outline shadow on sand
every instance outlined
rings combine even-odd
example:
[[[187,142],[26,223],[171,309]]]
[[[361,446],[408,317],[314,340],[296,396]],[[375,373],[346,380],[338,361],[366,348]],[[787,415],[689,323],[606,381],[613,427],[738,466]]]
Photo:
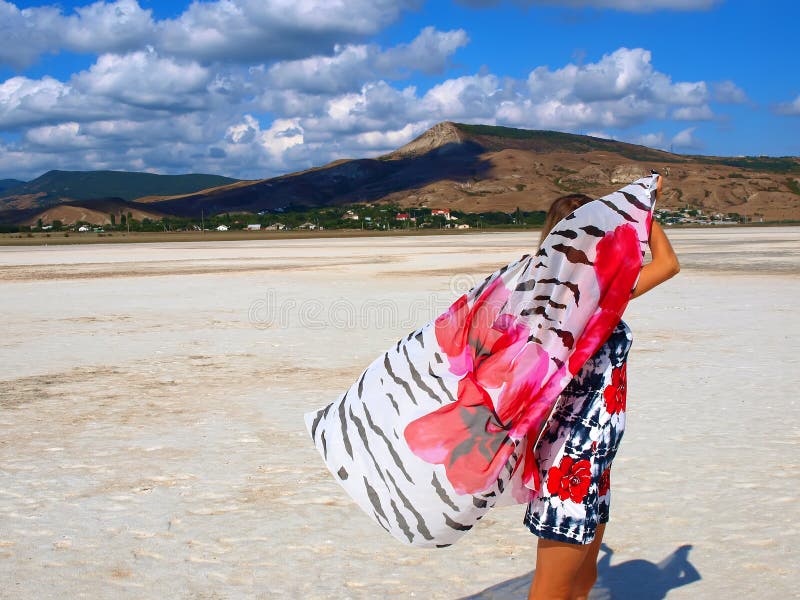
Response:
[[[590,600],[663,600],[670,590],[693,583],[701,579],[699,572],[689,563],[688,556],[692,545],[685,545],[678,548],[659,563],[654,563],[641,559],[631,560],[611,567],[610,561],[614,551],[602,543],[602,553],[598,561],[598,580],[590,596]],[[526,598],[533,574],[532,572],[493,586],[461,600],[521,600]]]

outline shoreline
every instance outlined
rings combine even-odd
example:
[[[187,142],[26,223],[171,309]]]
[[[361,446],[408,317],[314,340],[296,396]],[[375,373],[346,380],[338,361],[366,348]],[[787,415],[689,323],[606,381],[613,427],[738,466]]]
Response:
[[[531,230],[485,231],[486,235],[457,235],[452,231],[439,236],[432,233],[404,236],[395,231],[381,235],[356,235],[334,236],[332,231],[314,234],[288,235],[283,243],[276,243],[280,236],[237,235],[224,237],[172,234],[188,244],[173,244],[169,233],[158,237],[102,238],[106,245],[88,243],[56,244],[31,244],[0,247],[0,282],[19,282],[147,278],[214,275],[247,275],[254,278],[269,277],[279,281],[310,270],[332,274],[344,269],[371,266],[372,277],[384,279],[413,277],[422,273],[432,277],[456,277],[460,271],[446,257],[463,251],[472,254],[469,273],[491,272],[518,253],[534,247],[539,233]],[[681,267],[687,271],[703,271],[709,276],[729,277],[743,275],[800,277],[796,228],[741,227],[736,230],[709,230],[705,228],[683,228],[670,231],[671,241],[681,248]],[[419,262],[414,255],[439,248],[436,260]],[[408,248],[408,254],[397,255],[398,248]]]
[[[240,241],[294,239],[345,238],[415,236],[446,235],[469,235],[479,233],[517,233],[528,232],[535,233],[542,230],[538,226],[529,228],[487,228],[463,230],[454,229],[390,230],[373,230],[343,229],[316,231],[305,230],[279,231],[237,231],[219,232],[215,231],[137,232],[108,232],[102,233],[88,232],[84,233],[70,232],[35,233],[30,237],[18,233],[8,234],[0,234],[0,246],[35,246],[134,243],[196,242]],[[753,223],[730,225],[671,225],[667,230],[694,230],[703,231],[739,228],[763,228],[800,226],[798,222]]]

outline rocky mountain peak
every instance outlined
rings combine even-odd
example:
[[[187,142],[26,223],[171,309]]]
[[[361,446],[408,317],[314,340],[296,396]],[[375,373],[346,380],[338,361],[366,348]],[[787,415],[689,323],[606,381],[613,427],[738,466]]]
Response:
[[[449,144],[462,144],[465,140],[465,134],[452,122],[447,121],[438,123],[410,142],[388,155],[389,158],[400,158],[423,155],[433,150]]]

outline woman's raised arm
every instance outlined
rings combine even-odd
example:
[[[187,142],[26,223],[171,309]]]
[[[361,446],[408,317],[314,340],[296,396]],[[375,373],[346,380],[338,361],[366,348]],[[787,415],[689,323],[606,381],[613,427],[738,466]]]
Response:
[[[657,222],[653,221],[651,229],[651,234],[649,243],[652,256],[652,261],[643,266],[638,282],[632,293],[631,298],[637,297],[652,289],[675,275],[680,271],[680,267],[677,256],[674,251],[662,228]]]

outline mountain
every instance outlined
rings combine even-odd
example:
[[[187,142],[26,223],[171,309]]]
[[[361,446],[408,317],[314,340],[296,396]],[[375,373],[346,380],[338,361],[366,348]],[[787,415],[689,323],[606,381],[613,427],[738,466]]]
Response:
[[[0,179],[0,194],[4,193],[5,191],[23,184],[27,182],[15,179]]]
[[[398,150],[374,159],[340,160],[322,167],[264,180],[244,182],[167,199],[150,198],[152,208],[180,216],[240,211],[255,212],[283,207],[322,206],[356,202],[393,201],[404,207],[445,207],[470,212],[528,210],[546,210],[553,198],[576,191],[599,197],[656,168],[666,176],[664,196],[660,202],[661,208],[697,208],[704,211],[762,216],[767,220],[800,219],[800,160],[796,157],[717,157],[682,155],[612,140],[577,134],[442,122]]]
[[[61,171],[53,170],[27,183],[22,183],[4,191],[0,187],[0,209],[21,209],[44,208],[58,203],[99,198],[115,197],[128,200],[150,195],[167,196],[190,193],[236,182],[237,180],[223,176],[202,174],[170,175],[116,171]]]
[[[132,187],[123,189],[122,179],[115,179],[117,192],[102,195],[136,200],[138,209],[158,214],[192,217],[228,212],[257,212],[281,208],[329,206],[361,202],[393,202],[404,208],[427,207],[475,212],[527,210],[546,210],[555,197],[578,191],[597,198],[655,169],[666,176],[660,208],[696,208],[708,213],[736,213],[771,220],[800,220],[800,157],[719,157],[676,154],[628,143],[577,134],[442,122],[392,153],[370,159],[339,160],[321,167],[263,180],[241,181],[203,176],[171,176],[175,179],[188,178],[197,186],[207,183],[206,189],[156,191],[142,182],[164,182],[170,177],[126,172]],[[63,186],[64,172],[50,172],[62,185],[59,192],[46,191],[41,178],[13,189],[11,208],[37,208],[45,198],[59,198],[80,193],[86,197],[102,186],[86,186],[73,179],[68,190]],[[0,220],[9,220],[11,214],[7,210]],[[28,201],[20,190],[29,191]]]

